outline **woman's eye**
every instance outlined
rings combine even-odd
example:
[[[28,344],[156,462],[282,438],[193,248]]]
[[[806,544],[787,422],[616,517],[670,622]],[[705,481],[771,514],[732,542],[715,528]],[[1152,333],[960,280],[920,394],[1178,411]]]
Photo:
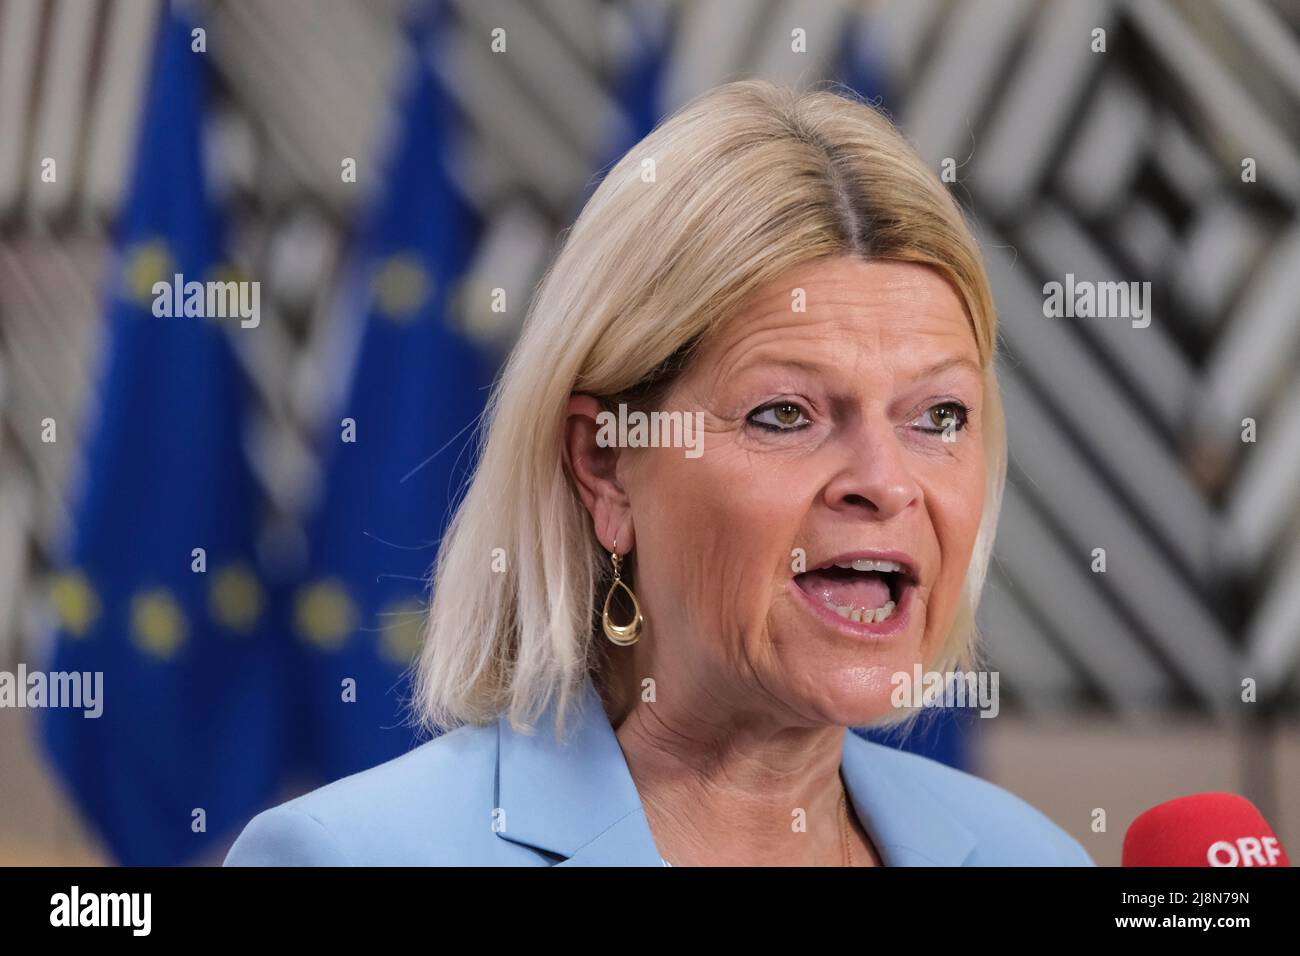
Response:
[[[965,406],[958,402],[944,402],[928,408],[916,421],[915,427],[926,432],[950,434],[962,430],[968,422],[968,411]]]
[[[748,421],[760,427],[775,431],[783,431],[797,429],[809,424],[809,420],[804,416],[803,411],[799,405],[789,402],[778,402],[759,409],[749,415]]]

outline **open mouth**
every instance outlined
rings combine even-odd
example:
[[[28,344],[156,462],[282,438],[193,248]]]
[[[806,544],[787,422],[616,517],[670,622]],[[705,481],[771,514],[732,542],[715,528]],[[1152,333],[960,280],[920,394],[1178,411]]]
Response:
[[[846,620],[867,624],[879,623],[889,620],[898,611],[914,582],[912,572],[902,563],[890,560],[860,558],[851,560],[839,559],[795,576],[795,584],[817,603]]]

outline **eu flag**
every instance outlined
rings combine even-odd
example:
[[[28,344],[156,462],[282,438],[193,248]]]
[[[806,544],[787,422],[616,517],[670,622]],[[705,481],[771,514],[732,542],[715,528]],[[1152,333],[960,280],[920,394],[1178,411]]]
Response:
[[[416,741],[409,720],[409,668],[419,647],[427,603],[426,582],[445,523],[471,468],[476,429],[493,373],[491,360],[453,326],[454,304],[481,225],[451,177],[448,156],[457,120],[448,96],[417,43],[402,106],[400,128],[370,221],[363,227],[359,250],[364,289],[363,329],[349,394],[323,437],[327,476],[323,505],[310,526],[309,576],[294,596],[291,630],[298,643],[308,765],[330,780],[405,753]]]
[[[663,15],[649,9],[634,7],[628,12],[632,23],[630,46],[620,70],[612,78],[614,106],[619,113],[606,136],[607,142],[603,147],[599,165],[600,174],[589,180],[583,203],[587,201],[598,186],[603,176],[625,154],[653,130],[662,118],[667,61],[667,35],[669,24]]]
[[[221,260],[221,230],[205,186],[202,131],[207,80],[207,53],[191,51],[191,24],[173,10],[159,21],[131,183],[115,235],[115,268],[110,270],[102,370],[69,554],[50,596],[59,622],[51,670],[103,673],[102,714],[95,719],[73,709],[47,709],[42,728],[50,760],[114,858],[126,865],[169,865],[186,862],[245,818],[271,795],[280,762],[277,656],[269,642],[266,589],[252,547],[260,496],[240,447],[247,389],[229,339],[258,334],[225,304],[216,315],[204,294],[172,316],[178,296],[161,285],[215,282],[239,294]]]

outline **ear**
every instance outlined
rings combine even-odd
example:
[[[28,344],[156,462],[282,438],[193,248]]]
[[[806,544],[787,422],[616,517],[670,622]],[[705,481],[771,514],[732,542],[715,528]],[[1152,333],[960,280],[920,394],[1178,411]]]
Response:
[[[613,551],[616,541],[619,555],[626,554],[636,546],[629,499],[616,471],[623,450],[613,442],[601,443],[611,429],[601,429],[602,413],[609,414],[594,396],[574,393],[568,402],[564,434],[565,465],[574,482],[580,498],[592,517],[596,536],[606,551]]]

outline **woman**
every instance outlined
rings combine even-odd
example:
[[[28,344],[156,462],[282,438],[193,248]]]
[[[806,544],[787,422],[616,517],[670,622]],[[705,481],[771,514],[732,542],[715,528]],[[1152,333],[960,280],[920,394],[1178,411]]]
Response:
[[[664,123],[616,164],[581,214],[537,294],[521,337],[492,396],[480,465],[440,549],[415,702],[428,729],[446,732],[395,761],[334,783],[255,818],[231,850],[229,864],[706,865],[1092,865],[1082,846],[1034,809],[996,786],[919,756],[868,742],[845,728],[907,724],[919,715],[913,699],[897,700],[898,676],[975,668],[974,613],[993,539],[1005,468],[1005,438],[994,368],[995,312],[979,253],[957,205],[887,119],[862,103],[824,90],[803,95],[752,80],[716,88]]]

